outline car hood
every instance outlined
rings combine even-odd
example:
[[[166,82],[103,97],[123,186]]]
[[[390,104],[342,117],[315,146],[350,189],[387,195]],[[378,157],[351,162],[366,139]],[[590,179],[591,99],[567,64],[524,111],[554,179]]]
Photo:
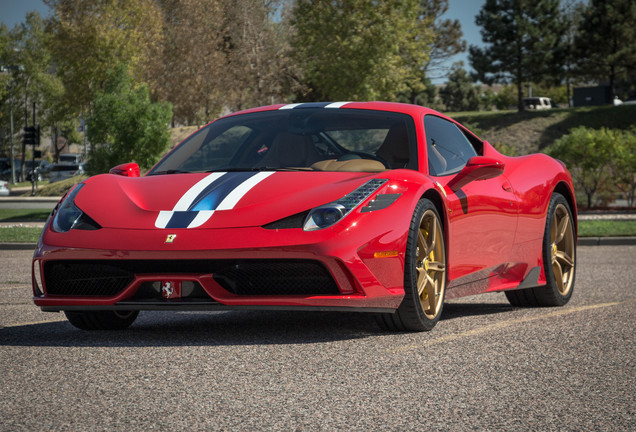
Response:
[[[159,175],[135,178],[106,174],[90,178],[75,199],[76,205],[104,228],[143,229],[177,229],[222,228],[261,226],[336,200],[351,192],[378,174],[338,172],[224,172]]]

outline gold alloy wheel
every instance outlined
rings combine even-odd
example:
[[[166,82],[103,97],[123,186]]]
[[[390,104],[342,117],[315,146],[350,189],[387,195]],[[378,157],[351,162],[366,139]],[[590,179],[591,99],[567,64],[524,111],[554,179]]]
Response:
[[[422,309],[428,319],[433,319],[438,315],[443,303],[446,280],[446,261],[443,232],[437,216],[430,208],[423,214],[418,232],[416,254],[417,288]]]
[[[553,216],[551,228],[551,262],[554,276],[557,287],[561,295],[566,296],[572,288],[574,278],[575,260],[575,246],[574,229],[569,212],[566,206],[560,203],[556,207]]]

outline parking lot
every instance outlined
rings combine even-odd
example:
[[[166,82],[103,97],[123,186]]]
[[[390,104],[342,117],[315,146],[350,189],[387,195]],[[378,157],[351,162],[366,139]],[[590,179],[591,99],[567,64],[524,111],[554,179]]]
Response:
[[[131,328],[123,332],[80,332],[65,321],[62,314],[43,313],[31,303],[30,276],[30,251],[0,251],[0,361],[5,372],[0,376],[0,430],[510,430],[628,431],[636,422],[636,268],[636,246],[579,246],[577,281],[572,301],[565,308],[517,309],[509,306],[503,294],[495,293],[449,301],[437,327],[430,333],[382,333],[370,315],[351,313],[255,312],[143,313]]]

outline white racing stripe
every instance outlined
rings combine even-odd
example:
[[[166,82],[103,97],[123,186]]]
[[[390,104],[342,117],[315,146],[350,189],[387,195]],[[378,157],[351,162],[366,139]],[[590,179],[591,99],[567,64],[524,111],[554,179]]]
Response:
[[[229,210],[233,208],[242,197],[246,194],[255,186],[263,180],[273,174],[275,172],[258,172],[255,176],[251,177],[245,181],[237,187],[218,205],[217,210]]]
[[[165,228],[172,217],[174,213],[173,211],[160,211],[155,223],[155,227],[158,228],[163,229]]]
[[[284,106],[278,109],[281,110],[294,109],[296,107],[300,105],[302,105],[302,103],[296,103],[292,104],[289,104]]]
[[[188,225],[187,228],[193,228],[199,227],[208,221],[212,216],[216,210],[230,210],[254,187],[275,172],[260,172],[248,178],[231,191],[219,204],[216,209],[210,210],[202,210],[192,211],[195,215]],[[176,212],[186,212],[197,198],[207,187],[222,176],[229,173],[213,173],[197,183],[182,196],[171,211],[160,211],[155,223],[155,228],[165,229],[169,224]],[[187,227],[183,226],[181,228]]]
[[[175,211],[186,211],[192,203],[203,190],[213,182],[225,174],[224,172],[219,173],[213,173],[207,176],[198,182],[185,193],[174,206],[173,210],[167,211],[160,211],[155,223],[155,228],[165,229],[173,216]],[[210,215],[205,220],[209,219]],[[199,215],[197,215],[196,221]]]
[[[212,215],[215,211],[216,210],[201,210],[203,211],[199,211],[193,221],[189,224],[187,228],[195,228],[201,225],[209,220]]]
[[[327,108],[340,108],[345,105],[351,102],[346,101],[348,102],[338,102],[332,103],[324,107]]]
[[[225,172],[220,173],[216,172],[209,175],[204,178],[197,183],[185,193],[177,203],[173,209],[173,211],[187,211],[192,203],[204,189],[217,179],[226,174]]]

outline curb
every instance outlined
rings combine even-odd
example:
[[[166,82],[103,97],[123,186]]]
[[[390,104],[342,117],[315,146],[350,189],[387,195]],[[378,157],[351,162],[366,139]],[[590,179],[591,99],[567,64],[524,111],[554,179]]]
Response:
[[[584,238],[579,238],[577,242],[578,246],[615,246],[636,245],[636,237],[582,237]]]
[[[0,243],[0,250],[35,250],[38,244],[34,243]]]
[[[37,196],[35,197],[26,196],[12,195],[10,196],[6,196],[0,197],[0,203],[31,203],[35,202],[56,204],[62,198],[60,197]]]
[[[578,239],[577,244],[579,246],[623,246],[636,245],[636,237],[584,237]],[[35,243],[0,243],[0,250],[36,250],[37,244]]]

